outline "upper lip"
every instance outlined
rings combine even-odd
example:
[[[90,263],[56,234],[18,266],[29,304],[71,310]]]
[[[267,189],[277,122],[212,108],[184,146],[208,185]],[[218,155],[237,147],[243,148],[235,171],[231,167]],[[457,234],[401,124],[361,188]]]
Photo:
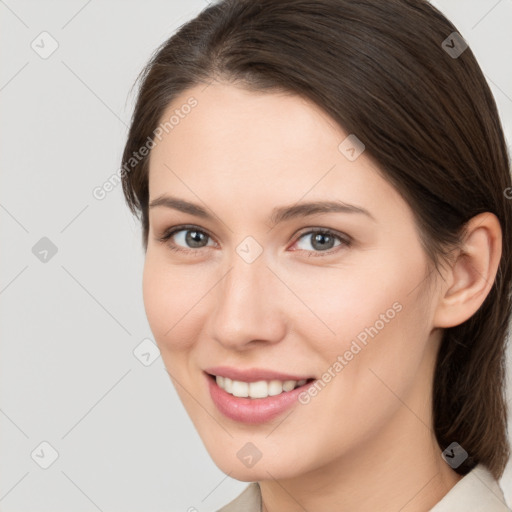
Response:
[[[267,369],[253,368],[245,369],[223,366],[217,366],[215,367],[211,367],[204,370],[208,374],[230,378],[232,380],[247,382],[254,382],[263,380],[267,381],[276,380],[284,381],[289,380],[299,381],[300,380],[307,380],[314,377],[308,376],[302,376],[294,374],[287,374],[282,372],[278,372]]]

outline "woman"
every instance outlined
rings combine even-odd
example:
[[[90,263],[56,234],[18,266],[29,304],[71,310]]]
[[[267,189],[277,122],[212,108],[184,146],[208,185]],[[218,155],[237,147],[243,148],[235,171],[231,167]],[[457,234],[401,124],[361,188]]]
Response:
[[[123,188],[130,208],[141,217],[146,254],[142,288],[146,313],[167,370],[186,409],[216,465],[233,478],[252,483],[222,511],[405,511],[508,510],[498,482],[510,453],[506,435],[505,346],[511,311],[512,192],[508,157],[495,102],[471,50],[447,19],[424,0],[225,0],[208,7],[161,46],[145,68],[123,158]]]

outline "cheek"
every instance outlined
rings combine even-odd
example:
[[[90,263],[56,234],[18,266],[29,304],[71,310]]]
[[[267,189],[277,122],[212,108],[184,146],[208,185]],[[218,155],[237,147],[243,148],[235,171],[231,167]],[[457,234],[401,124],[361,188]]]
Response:
[[[337,374],[343,373],[347,379],[343,385],[358,395],[362,392],[367,393],[375,386],[382,386],[370,372],[370,368],[382,373],[387,382],[398,387],[411,380],[413,370],[420,362],[428,336],[429,306],[425,299],[424,286],[420,286],[427,272],[426,261],[420,249],[413,261],[398,251],[381,252],[376,259],[361,261],[349,268],[322,268],[317,271],[313,269],[299,276],[295,275],[294,290],[314,315],[307,313],[299,322],[300,330],[315,352],[321,355],[326,372],[329,368]],[[331,368],[339,360],[337,356],[343,356],[342,367]]]
[[[143,297],[146,315],[153,334],[161,352],[185,350],[192,344],[197,333],[193,331],[194,327],[201,324],[193,318],[198,311],[197,304],[204,293],[204,285],[193,286],[193,280],[198,279],[198,275],[189,275],[186,267],[177,268],[164,261],[163,257],[148,249],[146,256],[143,273]]]
[[[386,330],[398,315],[397,310],[405,307],[404,300],[410,301],[413,295],[407,295],[413,288],[413,281],[419,281],[422,274],[422,263],[420,259],[413,267],[409,266],[406,273],[397,256],[392,254],[385,261],[385,256],[380,255],[379,259],[363,259],[350,266],[324,267],[312,267],[305,271],[281,272],[284,281],[289,284],[300,301],[290,299],[287,311],[294,309],[301,313],[298,322],[309,334],[306,339],[317,344],[319,350],[338,350],[348,348],[351,340],[357,337],[363,342],[369,337],[368,329],[375,333],[374,325],[379,332]]]
[[[414,289],[416,282],[421,282],[424,269],[419,264],[417,268],[408,268],[407,274],[397,272],[386,277],[365,292],[354,290],[350,304],[343,306],[345,322],[338,321],[337,326],[340,334],[338,343],[328,351],[328,360],[331,365],[342,355],[342,367],[331,390],[337,397],[343,397],[342,401],[332,398],[337,403],[335,416],[350,411],[363,422],[376,418],[389,416],[401,403],[397,397],[406,397],[418,378],[429,336],[427,325],[429,305],[425,303],[425,289],[421,286]]]

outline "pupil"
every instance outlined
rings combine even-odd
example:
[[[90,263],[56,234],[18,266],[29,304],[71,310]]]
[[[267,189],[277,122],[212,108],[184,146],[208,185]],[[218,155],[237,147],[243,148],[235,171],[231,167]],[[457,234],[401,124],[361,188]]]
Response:
[[[204,238],[203,233],[196,231],[189,231],[186,238],[187,238],[187,243],[193,247],[200,247],[201,245],[201,239]],[[194,245],[197,244],[199,245]]]
[[[314,241],[313,246],[315,246],[315,243],[320,242],[320,244],[318,248],[323,249],[325,249],[327,244],[328,246],[329,244],[328,242],[332,242],[333,238],[329,236],[331,235],[321,233],[317,233],[314,238]],[[321,241],[327,239],[327,243],[321,243]],[[331,246],[327,247],[330,248],[330,247]]]

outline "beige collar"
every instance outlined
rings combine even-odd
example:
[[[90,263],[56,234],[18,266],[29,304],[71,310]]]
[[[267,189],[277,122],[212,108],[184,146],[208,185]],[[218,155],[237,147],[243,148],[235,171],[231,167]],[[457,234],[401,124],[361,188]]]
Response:
[[[498,483],[486,467],[480,464],[467,474],[432,508],[430,512],[512,512],[507,506],[503,493]],[[260,487],[256,481],[246,487],[240,495],[216,512],[262,512]]]

